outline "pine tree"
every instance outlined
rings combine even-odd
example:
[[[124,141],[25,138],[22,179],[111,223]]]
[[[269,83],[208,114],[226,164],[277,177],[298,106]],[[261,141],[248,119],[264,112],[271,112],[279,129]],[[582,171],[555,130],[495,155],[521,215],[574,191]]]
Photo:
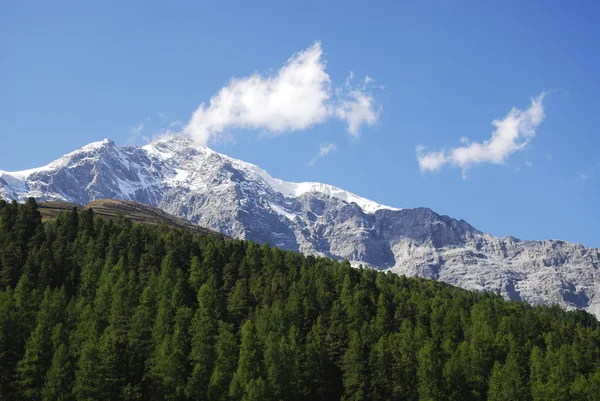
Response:
[[[262,376],[262,362],[261,358],[262,352],[261,344],[256,332],[254,325],[251,320],[247,320],[241,328],[241,340],[239,357],[236,371],[231,382],[230,391],[230,396],[236,399],[241,399],[247,396],[248,386],[251,381],[256,380]]]
[[[103,369],[103,360],[101,351],[98,343],[98,339],[91,337],[83,346],[75,374],[75,380],[73,389],[73,393],[78,401],[102,401],[106,399],[106,390],[107,384]]]
[[[50,367],[45,378],[45,383],[41,393],[43,401],[65,401],[72,400],[72,388],[74,379],[73,374],[73,364],[72,364],[69,351],[66,345],[62,342],[54,353]]]
[[[39,399],[47,370],[50,366],[53,354],[52,347],[52,331],[55,325],[59,323],[63,317],[62,315],[66,307],[64,292],[59,290],[52,291],[48,288],[45,293],[36,318],[36,328],[27,342],[24,358],[17,364],[18,378],[18,385],[26,399]]]
[[[8,400],[16,398],[12,384],[15,378],[15,366],[20,357],[19,343],[24,341],[14,337],[19,335],[17,328],[18,322],[15,315],[15,303],[10,288],[4,291],[0,291],[0,400]]]
[[[229,387],[236,370],[238,355],[236,339],[234,335],[232,326],[220,321],[215,347],[215,364],[214,369],[210,377],[208,388],[208,399],[212,401],[223,401],[228,399]]]
[[[393,360],[395,361],[394,368],[394,393],[397,398],[404,400],[418,400],[417,390],[418,386],[417,369],[417,355],[416,351],[419,345],[419,341],[414,336],[414,332],[410,323],[405,320],[401,325],[399,332],[392,335],[392,346],[391,348]]]
[[[310,331],[306,336],[306,343],[302,357],[302,382],[306,387],[307,392],[306,396],[310,399],[320,400],[333,399],[339,399],[341,394],[334,395],[339,389],[333,388],[332,383],[327,382],[328,372],[330,367],[327,363],[327,357],[324,343],[322,337],[322,330],[320,317],[312,327]]]
[[[264,360],[266,381],[269,392],[275,399],[291,398],[290,390],[288,386],[290,380],[287,362],[287,350],[285,337],[280,337],[274,332],[269,332],[265,346]]]
[[[460,401],[472,399],[473,397],[470,390],[467,376],[468,374],[466,353],[466,343],[463,342],[453,351],[443,367],[442,376],[444,384],[444,392],[448,400],[453,400]]]
[[[549,395],[547,383],[547,379],[549,374],[549,370],[543,352],[539,347],[535,346],[531,352],[530,363],[530,382],[531,394],[534,401],[539,401],[548,399]]]
[[[208,268],[203,265],[202,264],[198,256],[194,256],[191,261],[189,282],[190,286],[193,290],[198,291],[201,286],[205,283],[209,276]]]
[[[256,379],[251,379],[246,386],[245,392],[241,400],[244,401],[268,401],[270,398],[265,382],[261,376]]]
[[[144,374],[147,362],[150,358],[153,348],[152,326],[157,314],[156,287],[157,278],[153,275],[149,280],[147,285],[142,294],[139,305],[136,307],[127,336],[127,343],[130,371],[130,378],[136,391],[147,393],[147,384]]]
[[[600,369],[595,370],[597,371],[591,373],[587,379],[581,374],[578,375],[571,385],[570,390],[570,399],[574,401],[594,401],[598,400],[600,392]]]
[[[353,331],[350,335],[350,341],[346,352],[342,361],[343,381],[345,392],[343,400],[352,401],[367,400],[368,390],[368,370],[366,365],[367,357],[365,346],[365,339],[359,332]]]
[[[376,332],[380,334],[380,335],[388,332],[391,330],[392,318],[392,314],[390,302],[387,297],[385,293],[380,293],[378,298],[377,307],[377,311],[374,324]]]
[[[522,371],[523,367],[519,365],[513,353],[509,353],[505,363],[496,362],[490,376],[489,383],[488,400],[493,401],[516,400],[527,400],[529,395],[523,377]]]
[[[569,389],[570,385],[575,379],[575,365],[572,359],[570,345],[564,344],[555,352],[549,355],[551,361],[550,372],[548,378],[547,386],[548,394],[551,395],[553,400],[560,401],[570,401],[571,398]]]
[[[248,283],[246,279],[240,279],[236,284],[228,297],[227,306],[227,310],[232,321],[240,326],[246,317],[249,309],[249,294]]]
[[[370,382],[371,387],[369,391],[369,399],[382,399],[389,400],[394,399],[394,389],[397,379],[394,367],[396,363],[392,350],[393,346],[390,334],[384,334],[373,346],[370,353],[369,362],[369,369],[371,373]]]
[[[419,399],[425,401],[434,401],[442,398],[441,380],[440,357],[439,351],[434,343],[429,340],[420,350],[417,357],[418,367],[417,371]]]
[[[186,393],[188,397],[196,399],[206,398],[209,379],[213,370],[214,358],[214,345],[218,327],[219,302],[218,298],[215,278],[212,275],[205,284],[203,284],[198,292],[198,308],[195,314],[190,330],[190,334],[192,346],[189,358],[192,365],[193,369],[186,388]]]
[[[189,372],[187,356],[189,352],[189,343],[188,334],[191,318],[191,310],[186,307],[180,307],[177,311],[174,321],[174,327],[172,333],[167,333],[155,350],[150,364],[148,368],[148,373],[152,381],[151,392],[151,398],[157,400],[171,400],[176,401],[185,399],[185,394],[186,382]]]

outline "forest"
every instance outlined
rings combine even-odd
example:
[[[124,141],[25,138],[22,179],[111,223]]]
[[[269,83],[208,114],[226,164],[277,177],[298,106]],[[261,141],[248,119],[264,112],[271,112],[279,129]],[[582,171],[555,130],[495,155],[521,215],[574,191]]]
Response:
[[[505,300],[495,294],[465,291],[439,282],[350,266],[349,262],[304,255],[246,241],[226,239],[218,235],[203,235],[172,227],[135,224],[121,216],[111,220],[96,218],[92,209],[80,212],[75,207],[43,223],[35,199],[22,204],[0,201],[0,400],[273,400],[600,400],[600,330],[596,317],[583,311],[564,311],[555,306],[536,306]]]

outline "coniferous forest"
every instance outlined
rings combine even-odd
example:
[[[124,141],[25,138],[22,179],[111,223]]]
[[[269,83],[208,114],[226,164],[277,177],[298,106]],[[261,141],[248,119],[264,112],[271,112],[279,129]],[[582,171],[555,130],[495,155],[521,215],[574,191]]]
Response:
[[[134,224],[122,217],[110,220],[95,218],[92,210],[63,212],[56,219],[43,223],[34,199],[23,204],[0,202],[0,400],[422,400],[600,400],[600,331],[596,318],[583,311],[566,312],[556,307],[532,307],[523,303],[505,301],[496,295],[465,291],[439,282],[350,267],[349,263],[303,255],[245,241],[196,234],[165,226]]]

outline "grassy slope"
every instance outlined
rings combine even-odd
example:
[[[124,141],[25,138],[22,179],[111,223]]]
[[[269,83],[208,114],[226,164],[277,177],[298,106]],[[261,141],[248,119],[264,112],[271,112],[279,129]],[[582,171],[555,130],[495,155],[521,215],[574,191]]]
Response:
[[[135,222],[151,225],[157,225],[164,224],[180,228],[187,228],[194,232],[206,234],[216,234],[216,232],[193,224],[185,220],[169,214],[157,208],[137,202],[131,201],[108,199],[104,199],[91,202],[84,206],[65,202],[39,202],[39,209],[43,220],[53,219],[59,212],[76,207],[80,210],[85,210],[92,208],[95,214],[102,218],[114,218],[120,213]]]

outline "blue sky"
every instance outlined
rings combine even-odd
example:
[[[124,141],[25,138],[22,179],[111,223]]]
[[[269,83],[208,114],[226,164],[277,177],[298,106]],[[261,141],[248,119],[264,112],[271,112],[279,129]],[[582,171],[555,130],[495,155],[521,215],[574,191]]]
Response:
[[[600,155],[596,118],[600,105],[599,7],[593,2],[532,1],[476,2],[310,2],[196,2],[40,2],[4,1],[0,7],[0,169],[10,171],[40,166],[87,143],[108,137],[120,144],[143,143],[142,136],[155,137],[179,120],[185,127],[203,102],[203,120],[190,132],[210,140],[210,148],[259,165],[274,176],[291,181],[318,181],[333,184],[384,204],[399,207],[424,206],[468,222],[482,230],[498,236],[511,235],[525,239],[560,238],[600,248]],[[303,104],[284,110],[275,107],[276,118],[251,108],[247,116],[231,116],[227,123],[215,125],[219,115],[209,103],[224,87],[232,89],[231,80],[258,74],[258,90],[270,92],[280,71],[294,54],[308,52],[318,41],[321,50],[316,71],[327,74],[329,97],[319,108]],[[494,120],[503,121],[514,107],[522,112],[517,136],[490,151]],[[356,101],[354,91],[364,95],[372,114],[354,114],[361,128],[349,133],[350,115],[340,116],[343,105]],[[423,171],[416,156],[441,151],[445,161]],[[469,149],[465,174],[451,151],[460,147]],[[531,115],[532,100],[544,92],[541,114]],[[315,159],[322,145],[331,152]],[[135,138],[131,132],[142,123],[143,131]],[[510,138],[509,128],[496,136]],[[375,79],[365,86],[365,76]],[[352,71],[355,79],[345,84]]]

